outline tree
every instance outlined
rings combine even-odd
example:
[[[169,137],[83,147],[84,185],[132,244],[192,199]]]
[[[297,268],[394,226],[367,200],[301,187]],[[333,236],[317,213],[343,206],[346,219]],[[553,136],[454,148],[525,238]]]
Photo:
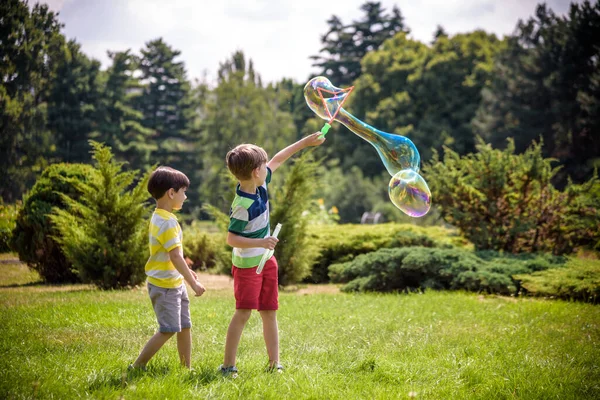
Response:
[[[138,285],[145,279],[144,266],[148,256],[148,216],[150,209],[148,201],[147,184],[150,174],[146,173],[134,186],[138,171],[121,172],[122,164],[116,162],[109,148],[99,143],[91,141],[95,163],[94,177],[88,182],[78,182],[77,187],[82,196],[77,200],[62,195],[63,201],[67,204],[67,208],[54,208],[50,218],[59,232],[55,237],[65,255],[77,271],[83,282],[92,283],[103,289],[120,288]]]
[[[56,148],[55,157],[64,162],[84,162],[88,160],[88,142],[91,132],[96,128],[100,97],[99,77],[100,73],[100,62],[90,59],[80,51],[80,45],[71,40],[66,43],[60,43],[55,50],[55,55],[51,63],[53,79],[49,83],[47,98],[47,111],[48,115],[47,126],[52,135]]]
[[[45,93],[51,74],[50,63],[53,55],[51,49],[64,40],[60,32],[61,26],[54,13],[49,10],[47,5],[36,4],[30,10],[27,4],[18,0],[8,0],[0,2],[0,80],[0,197],[9,203],[17,200],[25,190],[33,184],[35,178],[47,163],[46,159],[51,147],[51,138],[46,128]]]
[[[135,104],[139,97],[142,89],[138,78],[134,76],[137,65],[136,58],[128,50],[123,52],[108,52],[109,56],[112,60],[112,66],[108,69],[106,82],[103,88],[102,104],[99,113],[99,121],[97,129],[92,138],[113,148],[116,158],[129,164],[129,169],[139,169],[146,168],[151,164],[150,154],[157,149],[157,145],[152,139],[154,130],[142,126],[143,114],[134,108]]]
[[[189,94],[190,90],[190,85],[186,78],[186,73],[184,63],[175,60],[182,52],[171,47],[160,38],[149,42],[142,51],[139,67],[141,74],[140,78],[143,84],[142,93],[136,100],[136,107],[143,115],[143,126],[155,133],[154,139],[158,146],[157,150],[152,153],[152,158],[158,163],[171,166],[177,169],[185,169],[190,167],[186,163],[192,155],[192,141],[190,130],[190,123],[194,111]]]
[[[351,85],[353,81],[361,75],[361,59],[369,52],[378,49],[386,39],[393,37],[398,32],[410,32],[404,25],[404,20],[399,9],[395,5],[390,16],[379,2],[372,2],[368,1],[359,8],[365,13],[363,18],[348,25],[344,25],[340,18],[334,15],[328,20],[329,30],[321,39],[323,46],[320,51],[322,55],[310,56],[316,62],[312,65],[321,68],[320,75],[327,76],[334,85],[341,87]]]
[[[519,22],[514,36],[509,39],[507,49],[501,55],[493,71],[493,79],[483,95],[483,100],[474,123],[475,131],[495,145],[505,144],[506,138],[514,138],[516,151],[523,152],[531,142],[541,136],[545,144],[544,155],[557,159],[565,167],[555,178],[555,183],[564,187],[569,175],[579,183],[593,175],[593,169],[600,164],[600,144],[595,135],[600,129],[600,3],[585,1],[580,4],[572,3],[568,15],[563,17],[557,16],[544,4],[538,6],[534,17],[525,22]]]
[[[216,88],[208,95],[202,112],[205,116],[201,129],[202,136],[200,144],[203,154],[202,182],[201,199],[227,212],[234,194],[228,172],[224,166],[225,153],[240,143],[255,143],[262,147],[272,156],[275,152],[292,143],[296,138],[296,132],[291,115],[287,112],[281,110],[279,93],[271,86],[263,89],[259,75],[254,70],[252,60],[247,61],[243,52],[237,52],[220,66],[218,84]]]

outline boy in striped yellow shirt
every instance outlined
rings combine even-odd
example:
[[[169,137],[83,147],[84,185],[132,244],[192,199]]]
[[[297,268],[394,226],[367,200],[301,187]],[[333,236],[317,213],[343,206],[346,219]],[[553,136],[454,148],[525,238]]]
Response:
[[[184,279],[198,297],[205,292],[204,286],[197,280],[197,276],[188,266],[183,257],[182,232],[176,216],[171,211],[180,210],[187,197],[185,193],[190,184],[186,175],[179,171],[168,167],[160,167],[152,173],[148,183],[148,190],[158,204],[151,218],[149,229],[149,242],[150,256],[145,267],[148,291],[160,329],[147,343],[131,368],[145,369],[146,365],[159,349],[176,333],[177,337],[177,347],[182,365],[191,368],[191,323],[189,307],[189,300]]]

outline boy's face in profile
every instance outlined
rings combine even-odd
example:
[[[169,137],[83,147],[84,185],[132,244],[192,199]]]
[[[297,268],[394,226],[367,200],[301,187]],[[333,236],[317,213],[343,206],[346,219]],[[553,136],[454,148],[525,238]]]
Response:
[[[256,182],[257,186],[262,186],[265,182],[267,175],[267,168],[266,163],[263,163],[260,167],[256,168]]]
[[[176,191],[174,189],[170,189],[172,192],[173,205],[173,209],[177,210],[181,209],[184,202],[187,198],[186,193],[187,188],[183,187]]]

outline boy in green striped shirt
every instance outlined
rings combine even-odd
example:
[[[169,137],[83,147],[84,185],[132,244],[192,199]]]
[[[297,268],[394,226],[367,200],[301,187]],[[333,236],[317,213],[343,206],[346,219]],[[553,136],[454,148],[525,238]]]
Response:
[[[190,184],[186,175],[179,171],[168,167],[159,167],[152,174],[148,183],[148,190],[157,204],[149,225],[149,242],[150,256],[145,267],[148,290],[160,329],[147,343],[130,369],[137,368],[145,369],[146,364],[154,355],[173,335],[177,334],[177,346],[181,363],[189,369],[191,365],[191,321],[189,307],[189,298],[184,280],[189,284],[196,296],[201,296],[205,290],[204,286],[197,280],[197,276],[188,266],[183,256],[182,232],[176,216],[172,212],[180,209],[187,197],[185,193]]]
[[[271,174],[292,155],[307,147],[321,145],[325,139],[319,137],[322,133],[316,132],[281,150],[270,161],[263,148],[250,144],[242,144],[230,151],[226,157],[228,169],[239,181],[236,190],[236,195],[231,207],[227,243],[233,248],[232,261],[232,273],[234,281],[234,293],[236,300],[236,310],[228,327],[223,364],[219,367],[222,373],[237,377],[237,369],[235,365],[237,349],[240,341],[243,329],[250,316],[253,309],[259,310],[263,323],[263,333],[269,359],[268,370],[281,372],[283,368],[279,363],[279,343],[276,313],[278,306],[278,266],[274,256],[267,261],[261,274],[256,274],[256,269],[266,249],[274,249],[278,240],[270,236],[269,209],[267,186],[271,180]]]

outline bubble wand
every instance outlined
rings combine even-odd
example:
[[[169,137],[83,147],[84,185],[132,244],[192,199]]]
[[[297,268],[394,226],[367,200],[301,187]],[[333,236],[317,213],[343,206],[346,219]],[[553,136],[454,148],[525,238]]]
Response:
[[[266,262],[271,258],[274,253],[274,250],[266,249],[268,250],[264,253],[262,258],[256,270],[256,274],[260,274],[262,271],[264,267]],[[273,232],[272,237],[277,238],[277,237],[282,226],[281,223],[278,223],[275,228]]]
[[[319,138],[323,138],[331,127],[331,124],[334,120],[348,97],[354,88],[354,86],[345,89],[341,89],[336,91],[332,91],[318,87],[317,90],[319,96],[324,106],[326,112],[329,118],[329,120],[325,123],[320,132]],[[328,98],[327,100],[333,101],[337,100],[337,95],[341,93],[345,94],[342,99],[338,106],[333,115],[332,115],[327,106],[327,102],[324,96],[323,97],[323,92],[325,92],[333,95],[333,98]]]

